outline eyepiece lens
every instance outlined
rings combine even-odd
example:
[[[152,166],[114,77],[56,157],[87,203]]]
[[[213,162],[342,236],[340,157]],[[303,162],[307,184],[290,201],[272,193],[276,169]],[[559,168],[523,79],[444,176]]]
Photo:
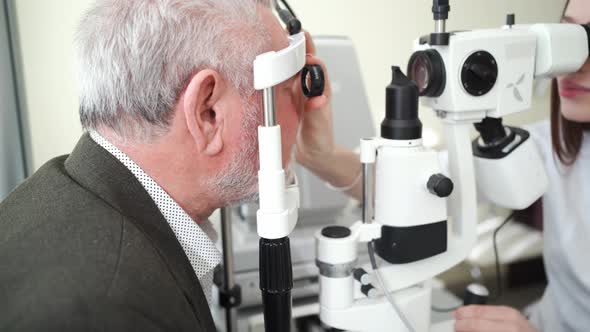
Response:
[[[428,50],[418,51],[413,54],[408,64],[408,68],[409,78],[415,82],[418,87],[420,96],[433,97],[439,97],[443,93],[446,83],[446,74],[444,61],[439,53],[434,49],[426,49]]]
[[[430,65],[427,57],[420,55],[414,61],[411,66],[410,78],[415,81],[418,87],[420,94],[423,94],[427,89],[430,83],[431,74],[430,69]]]

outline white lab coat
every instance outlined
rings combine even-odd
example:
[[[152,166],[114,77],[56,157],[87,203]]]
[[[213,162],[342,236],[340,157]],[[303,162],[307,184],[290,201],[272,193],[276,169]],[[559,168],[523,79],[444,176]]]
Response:
[[[570,167],[563,166],[553,153],[552,148],[549,122],[545,121],[527,128],[531,134],[543,156],[549,179],[549,189],[543,197],[544,243],[543,255],[549,283],[540,302],[532,308],[530,318],[532,323],[543,332],[583,332],[590,331],[590,134],[586,132],[580,154],[575,164]]]

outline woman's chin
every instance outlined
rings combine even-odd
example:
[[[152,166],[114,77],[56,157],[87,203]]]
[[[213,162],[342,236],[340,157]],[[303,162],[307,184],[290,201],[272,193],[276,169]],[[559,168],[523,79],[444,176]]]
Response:
[[[585,108],[587,109],[573,110],[566,110],[562,109],[562,114],[564,118],[568,120],[573,122],[584,123],[590,123],[590,107]]]

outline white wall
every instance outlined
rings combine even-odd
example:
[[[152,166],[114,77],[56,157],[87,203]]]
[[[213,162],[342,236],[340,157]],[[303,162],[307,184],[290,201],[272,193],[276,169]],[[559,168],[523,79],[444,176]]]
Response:
[[[48,160],[58,155],[70,153],[82,131],[78,119],[78,102],[74,69],[73,36],[77,23],[82,13],[91,1],[87,0],[53,0],[49,1],[29,0],[15,0],[14,5],[17,18],[18,40],[21,47],[21,75],[23,75],[25,100],[23,105],[26,112],[27,130],[30,136],[28,143],[30,168],[35,170]]]
[[[36,169],[53,156],[70,152],[81,133],[77,112],[77,102],[72,43],[74,29],[81,14],[91,1],[87,0],[15,0],[17,18],[22,58],[26,97],[25,104],[30,135],[32,168]],[[418,36],[431,32],[433,25],[430,12],[431,0],[290,0],[291,5],[302,20],[304,27],[315,34],[349,35],[356,44],[362,67],[365,83],[376,125],[381,121],[384,104],[384,88],[390,80],[390,66],[396,64],[404,68],[411,53],[412,40]],[[557,21],[565,0],[451,0],[451,18],[448,25],[450,29],[468,29],[500,26],[504,23],[506,13],[515,12],[519,23]],[[510,122],[528,121],[542,117],[547,111],[546,100],[541,99],[536,102],[536,113],[517,117]],[[429,112],[422,112],[421,116],[426,126],[438,128],[438,124]]]

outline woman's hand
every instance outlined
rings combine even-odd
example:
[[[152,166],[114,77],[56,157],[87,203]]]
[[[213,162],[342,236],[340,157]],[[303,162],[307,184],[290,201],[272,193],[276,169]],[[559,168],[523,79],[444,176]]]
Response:
[[[305,32],[307,53],[306,64],[311,65],[321,65],[324,72],[325,86],[323,95],[310,98],[303,97],[300,80],[293,86],[302,97],[299,106],[301,113],[301,122],[296,142],[296,160],[305,167],[339,190],[344,191],[353,197],[360,200],[362,192],[362,181],[359,181],[361,168],[359,156],[351,151],[335,144],[333,127],[331,101],[331,85],[325,65],[315,54],[315,46],[309,33]]]
[[[309,98],[304,97],[303,103],[303,110],[299,133],[297,137],[296,156],[297,161],[306,166],[330,155],[334,152],[335,148],[332,117],[331,100],[331,87],[326,67],[322,61],[316,55],[315,46],[311,37],[308,32],[305,32],[306,38],[306,48],[307,52],[306,65],[321,65],[324,72],[325,83],[325,87],[323,95]],[[300,82],[295,89],[301,90]]]
[[[455,332],[538,332],[520,312],[510,307],[482,305],[470,305],[456,310],[453,315],[456,321],[455,328]]]

